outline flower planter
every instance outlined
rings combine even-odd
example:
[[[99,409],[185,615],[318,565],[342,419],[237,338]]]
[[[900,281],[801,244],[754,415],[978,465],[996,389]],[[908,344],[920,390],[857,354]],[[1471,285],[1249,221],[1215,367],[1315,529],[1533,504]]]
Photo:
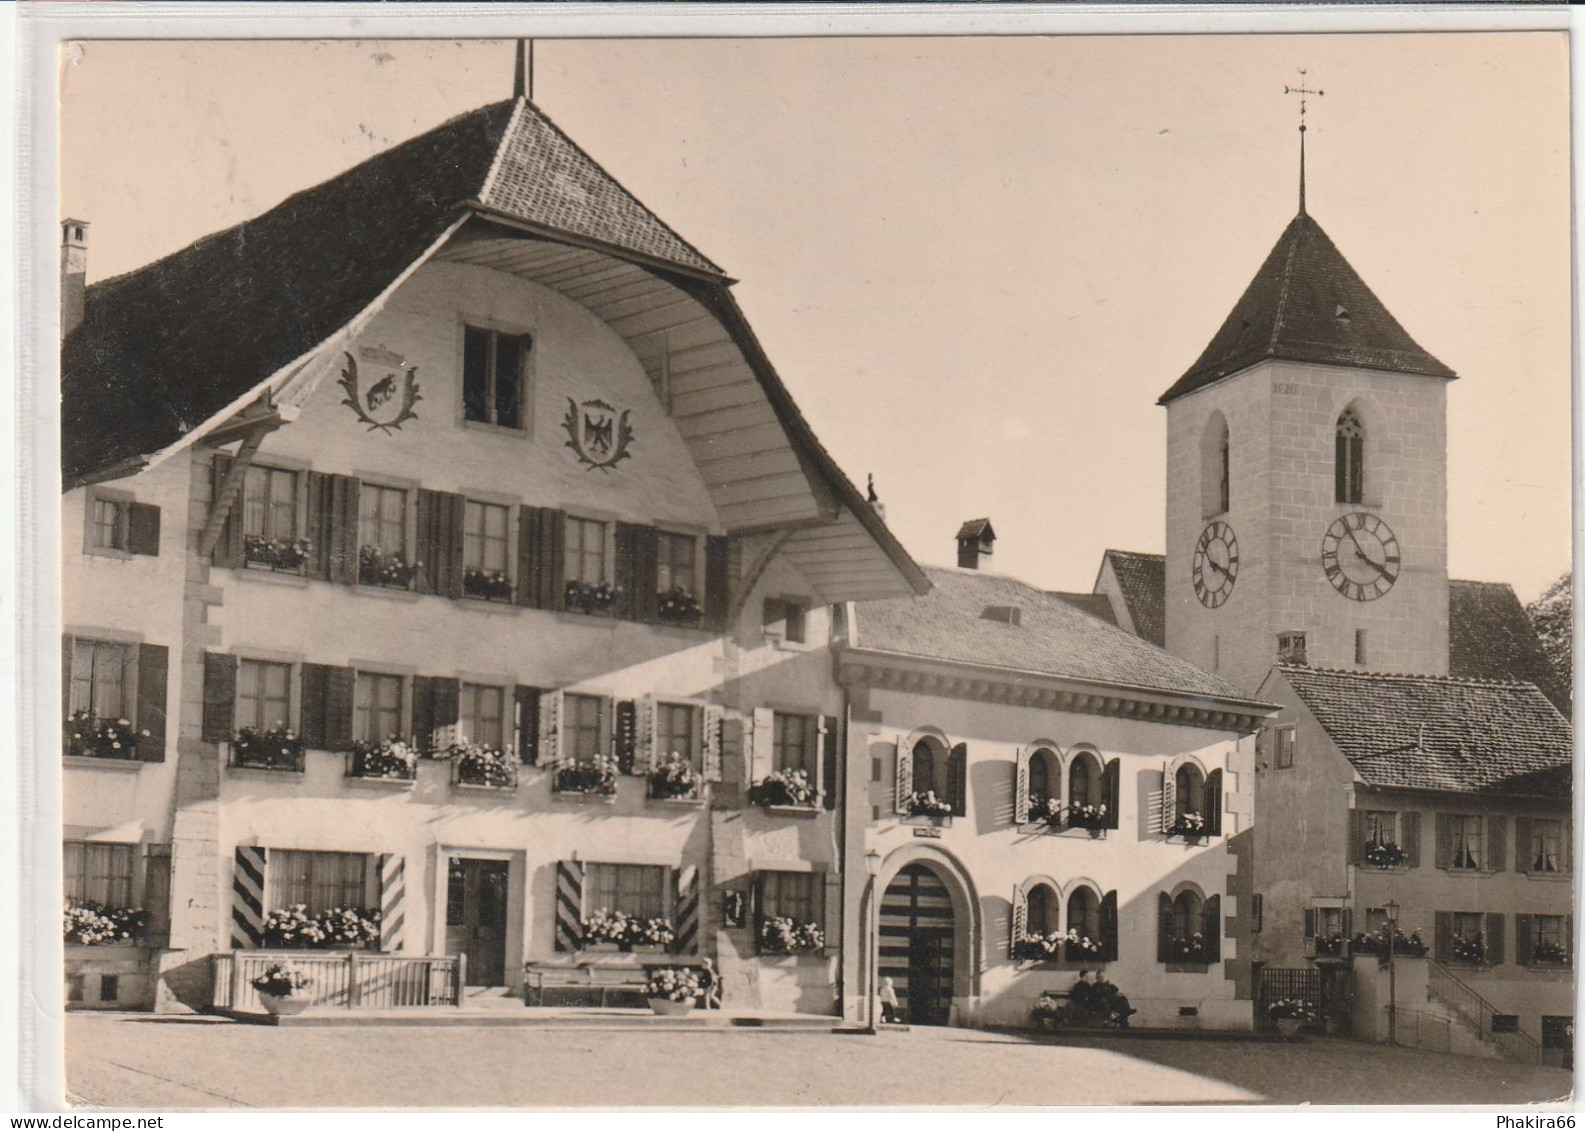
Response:
[[[1295,1039],[1303,1025],[1303,1019],[1298,1017],[1284,1017],[1276,1019],[1276,1025],[1283,1037],[1288,1040]]]
[[[648,998],[648,1004],[654,1014],[661,1016],[683,1016],[689,1014],[695,1006],[695,1000],[674,1001],[664,998]]]
[[[257,995],[266,1012],[272,1016],[294,1016],[302,1013],[309,1007],[308,997],[298,995],[278,996],[260,991]]]
[[[666,948],[658,944],[633,944],[630,948],[633,953],[640,954],[660,954],[665,953]]]
[[[586,952],[599,953],[618,953],[622,949],[618,944],[610,942],[586,943],[581,949]]]

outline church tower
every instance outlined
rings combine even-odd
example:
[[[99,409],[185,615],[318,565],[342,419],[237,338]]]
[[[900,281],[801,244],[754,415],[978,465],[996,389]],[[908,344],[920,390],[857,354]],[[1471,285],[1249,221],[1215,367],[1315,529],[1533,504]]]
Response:
[[[1301,186],[1300,208],[1203,354],[1159,399],[1168,412],[1165,640],[1167,649],[1254,691],[1279,657],[1330,668],[1442,674],[1448,671],[1446,389],[1455,374],[1411,339],[1306,210]]]

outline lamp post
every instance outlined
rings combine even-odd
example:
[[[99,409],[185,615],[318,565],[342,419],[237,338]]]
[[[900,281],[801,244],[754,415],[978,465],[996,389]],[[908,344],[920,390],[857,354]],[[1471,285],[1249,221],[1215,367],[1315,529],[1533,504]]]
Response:
[[[867,1032],[872,1035],[877,1033],[876,1006],[879,989],[878,966],[878,878],[882,856],[877,850],[872,849],[865,854],[864,859],[869,879],[867,904],[869,929],[866,944],[869,972],[867,1016]]]
[[[1387,923],[1386,935],[1387,959],[1389,974],[1389,1005],[1388,1010],[1389,1032],[1389,1045],[1396,1045],[1396,984],[1395,973],[1396,925],[1400,906],[1394,901],[1389,900],[1384,907]]]

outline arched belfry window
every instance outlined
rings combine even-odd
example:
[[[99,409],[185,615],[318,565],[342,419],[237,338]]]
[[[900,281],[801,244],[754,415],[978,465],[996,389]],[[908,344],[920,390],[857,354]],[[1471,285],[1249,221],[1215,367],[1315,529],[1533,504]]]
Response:
[[[1202,508],[1206,516],[1224,513],[1230,509],[1230,440],[1226,419],[1220,411],[1213,411],[1207,421],[1201,444],[1202,465],[1201,470]]]
[[[1365,430],[1362,422],[1353,408],[1348,408],[1339,416],[1336,427],[1335,494],[1338,503],[1360,504],[1363,499]]]

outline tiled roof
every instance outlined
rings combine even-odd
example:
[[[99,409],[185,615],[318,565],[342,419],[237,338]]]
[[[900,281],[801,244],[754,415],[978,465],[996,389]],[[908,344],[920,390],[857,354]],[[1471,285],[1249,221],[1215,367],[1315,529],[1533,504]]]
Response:
[[[1137,553],[1108,549],[1104,555],[1111,562],[1136,633],[1158,647],[1164,646],[1165,636],[1165,555]]]
[[[924,567],[933,589],[919,597],[856,603],[855,648],[1107,684],[1247,702],[1254,698],[1234,685],[1085,612],[1061,598],[1011,578],[973,570]],[[1019,609],[1018,625],[984,617],[990,607]]]
[[[475,199],[502,214],[692,271],[718,273],[716,267],[667,228],[527,102],[501,102],[463,115],[289,198],[258,217],[203,239],[146,267],[87,288],[83,324],[62,344],[62,468],[68,485],[161,450],[339,331],[399,277]]]
[[[1289,224],[1233,310],[1199,358],[1158,401],[1164,404],[1265,359],[1274,358],[1385,370],[1450,379],[1457,375],[1416,343],[1369,288],[1312,217],[1301,211]]]
[[[1368,785],[1473,793],[1567,793],[1573,746],[1571,725],[1533,684],[1430,676],[1341,671],[1280,664],[1281,674]]]
[[[960,540],[966,538],[977,538],[988,533],[993,540],[995,536],[988,517],[965,521],[960,528],[956,536]]]
[[[1049,595],[1057,598],[1109,624],[1117,625],[1111,599],[1105,594],[1085,593],[1073,593],[1057,591],[1048,591]]]
[[[1511,586],[1501,583],[1450,580],[1449,671],[1455,677],[1516,680],[1535,683],[1561,711],[1569,711],[1569,690],[1554,669],[1528,616]]]

